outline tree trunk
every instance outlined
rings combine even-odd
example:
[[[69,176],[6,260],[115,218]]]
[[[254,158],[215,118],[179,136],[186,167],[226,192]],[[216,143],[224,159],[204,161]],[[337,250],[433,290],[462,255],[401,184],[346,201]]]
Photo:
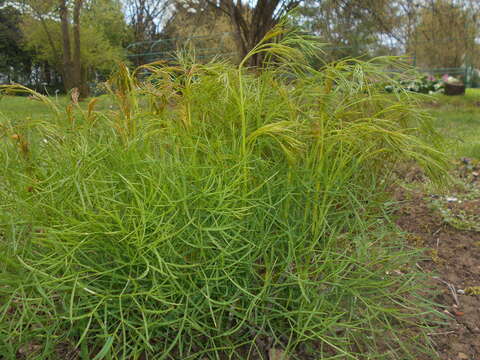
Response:
[[[205,0],[211,5],[223,11],[232,21],[236,35],[236,39],[240,49],[242,57],[246,56],[249,51],[259,43],[262,39],[279,21],[282,15],[286,13],[291,9],[299,4],[299,0],[258,0],[254,6],[249,5],[251,2],[243,2],[239,0]],[[261,65],[263,61],[263,57],[257,53],[249,59],[248,65],[256,67]]]
[[[73,75],[73,65],[71,55],[71,50],[69,30],[68,15],[68,11],[66,3],[66,0],[59,0],[59,12],[61,23],[62,40],[63,56],[63,80],[65,91],[70,91],[73,87],[74,82]]]
[[[81,51],[80,20],[80,14],[81,8],[83,4],[83,0],[75,0],[74,8],[73,13],[73,40],[74,44],[73,51],[73,86],[78,88],[80,98],[84,98],[88,96],[88,89],[86,85],[84,75],[83,77],[84,72],[82,68],[81,57]]]

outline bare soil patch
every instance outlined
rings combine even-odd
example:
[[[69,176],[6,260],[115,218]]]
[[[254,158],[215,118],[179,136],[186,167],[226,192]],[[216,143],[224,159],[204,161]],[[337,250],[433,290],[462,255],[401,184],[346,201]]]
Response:
[[[406,232],[414,245],[427,248],[427,259],[418,263],[419,268],[431,276],[431,286],[439,292],[434,301],[440,305],[440,309],[448,315],[450,322],[430,335],[441,360],[480,360],[480,294],[475,287],[480,286],[480,231],[474,226],[480,226],[479,222],[475,223],[476,217],[480,215],[480,199],[472,192],[458,191],[460,195],[444,197],[442,203],[437,196],[417,191],[408,191],[402,188],[395,191],[395,196],[401,205],[397,213],[397,225]],[[460,162],[455,175],[464,180],[471,189],[479,187],[475,166],[468,160]]]

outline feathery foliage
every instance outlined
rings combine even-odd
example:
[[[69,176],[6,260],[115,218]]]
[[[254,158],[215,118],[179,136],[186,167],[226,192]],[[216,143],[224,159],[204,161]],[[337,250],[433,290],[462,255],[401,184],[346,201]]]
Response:
[[[107,86],[117,105],[107,112],[96,111],[93,100],[86,111],[59,111],[52,122],[30,120],[2,124],[0,196],[0,356],[12,360],[21,346],[41,345],[34,359],[53,359],[60,346],[78,347],[81,359],[181,359],[266,358],[265,348],[283,348],[290,357],[331,359],[418,358],[415,336],[421,337],[422,317],[435,311],[418,294],[417,274],[395,271],[410,263],[417,253],[403,247],[396,231],[384,221],[383,189],[390,184],[390,173],[398,161],[415,160],[434,179],[442,181],[446,163],[426,115],[416,108],[414,99],[406,92],[384,95],[383,82],[396,82],[382,69],[395,63],[395,59],[381,58],[365,62],[351,59],[328,64],[317,70],[309,67],[309,58],[319,51],[315,41],[279,25],[248,56],[263,52],[268,59],[260,72],[219,61],[199,65],[185,55],[177,64],[153,63],[132,72],[122,64]],[[37,95],[50,106],[56,105]]]

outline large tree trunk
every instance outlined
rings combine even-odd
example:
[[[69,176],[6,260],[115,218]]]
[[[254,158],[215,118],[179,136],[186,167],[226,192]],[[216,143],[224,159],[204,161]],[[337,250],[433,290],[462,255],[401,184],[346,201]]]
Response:
[[[73,71],[73,65],[71,55],[71,50],[69,29],[68,16],[68,11],[67,7],[66,0],[59,0],[59,12],[61,23],[62,40],[63,56],[63,81],[65,90],[68,91],[72,89],[74,84]]]
[[[80,14],[81,8],[83,4],[83,0],[75,0],[74,8],[73,13],[73,40],[74,44],[73,51],[73,86],[78,88],[79,92],[80,98],[84,98],[88,96],[88,88],[86,84],[84,76],[83,77],[84,72],[82,68],[81,57],[81,47],[80,24]]]
[[[234,30],[236,33],[236,38],[243,58],[249,51],[259,43],[262,39],[279,21],[282,16],[301,2],[298,0],[258,0],[254,6],[250,6],[248,1],[245,3],[239,0],[206,0],[209,4],[222,10],[225,14],[229,16],[234,26]],[[263,60],[261,56],[257,54],[249,59],[249,66],[260,66]]]
[[[67,4],[67,0],[59,0],[59,12],[61,24],[63,55],[63,79],[65,90],[68,91],[74,88],[78,88],[80,98],[88,97],[88,91],[82,69],[80,44],[81,46],[80,29],[80,14],[83,3],[83,0],[75,0],[73,12],[73,57],[70,39],[68,12]]]

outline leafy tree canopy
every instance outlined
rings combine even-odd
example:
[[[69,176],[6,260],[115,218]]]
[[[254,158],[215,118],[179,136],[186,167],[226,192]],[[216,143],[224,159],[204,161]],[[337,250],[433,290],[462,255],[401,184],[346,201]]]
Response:
[[[87,68],[103,71],[109,70],[117,62],[123,60],[123,53],[122,46],[129,41],[129,32],[122,12],[120,3],[116,0],[96,0],[88,3],[82,14],[81,22],[82,26],[81,30],[82,42],[81,52],[82,62]],[[61,31],[58,19],[47,13],[41,18],[35,14],[25,16],[22,26],[26,41],[27,48],[34,50],[37,58],[50,64],[56,66],[60,63],[61,39]]]
[[[22,44],[22,32],[19,25],[21,22],[21,12],[12,6],[6,6],[5,1],[1,0],[0,1],[0,73],[8,76],[11,80],[15,80],[21,71],[30,66],[31,62],[31,54],[23,49]]]

